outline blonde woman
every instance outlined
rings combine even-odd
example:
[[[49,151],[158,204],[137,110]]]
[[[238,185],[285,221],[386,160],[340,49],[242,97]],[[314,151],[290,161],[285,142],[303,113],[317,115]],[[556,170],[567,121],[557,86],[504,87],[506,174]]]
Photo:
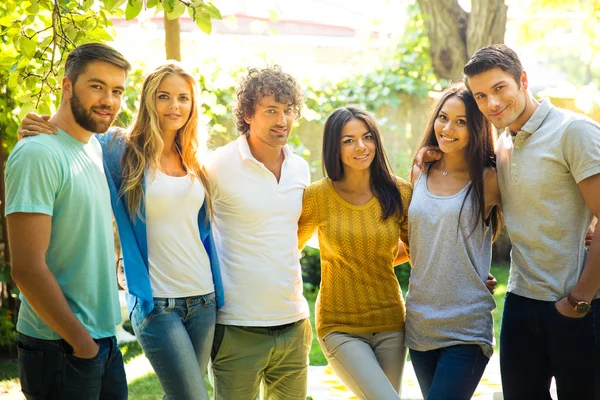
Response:
[[[223,301],[221,278],[210,227],[210,187],[199,159],[197,85],[195,79],[175,62],[167,62],[147,76],[143,84],[139,112],[130,130],[125,134],[116,129],[98,138],[103,148],[105,168],[123,252],[125,278],[130,316],[135,333],[161,384],[167,399],[209,399],[203,380],[213,340],[217,308]],[[42,118],[30,114],[22,125],[33,131],[49,131]],[[80,112],[91,118],[102,118],[103,107],[98,105],[81,106]]]

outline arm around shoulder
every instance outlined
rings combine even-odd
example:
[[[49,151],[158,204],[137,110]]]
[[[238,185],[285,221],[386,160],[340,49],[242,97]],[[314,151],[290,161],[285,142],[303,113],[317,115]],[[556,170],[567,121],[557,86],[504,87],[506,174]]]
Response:
[[[306,244],[311,238],[317,229],[318,227],[318,213],[318,205],[316,199],[316,190],[315,183],[306,188],[303,195],[303,201],[302,212],[298,222],[298,249],[302,250]]]
[[[494,207],[499,207],[500,209],[502,205],[500,192],[497,177],[497,172],[494,168],[490,168],[487,172],[484,177],[484,197],[486,215],[487,217]]]

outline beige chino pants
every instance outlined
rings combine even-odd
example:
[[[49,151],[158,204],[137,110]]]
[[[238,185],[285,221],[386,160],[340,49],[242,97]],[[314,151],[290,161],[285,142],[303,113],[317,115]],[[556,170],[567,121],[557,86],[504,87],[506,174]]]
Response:
[[[406,356],[405,337],[403,330],[368,334],[355,334],[336,332],[329,333],[319,339],[323,351],[329,363],[336,374],[349,389],[360,399],[377,400],[398,400],[401,392],[401,383]]]
[[[265,400],[305,400],[307,391],[308,355],[312,340],[312,332],[309,319],[303,319],[297,322],[280,327],[244,327],[216,324],[215,337],[212,354],[212,371],[214,379],[214,400],[254,400],[259,396]]]

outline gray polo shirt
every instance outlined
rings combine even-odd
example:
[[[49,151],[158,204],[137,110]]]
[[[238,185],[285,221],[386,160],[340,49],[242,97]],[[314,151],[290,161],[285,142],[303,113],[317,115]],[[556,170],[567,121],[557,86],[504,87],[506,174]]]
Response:
[[[556,108],[546,98],[514,138],[508,129],[500,136],[497,145],[497,159],[498,177],[507,229],[512,243],[510,276],[508,291],[529,298],[546,301],[556,301],[566,296],[576,284],[581,274],[587,254],[584,244],[585,233],[593,217],[579,190],[578,183],[587,178],[600,173],[600,125],[585,116]]]

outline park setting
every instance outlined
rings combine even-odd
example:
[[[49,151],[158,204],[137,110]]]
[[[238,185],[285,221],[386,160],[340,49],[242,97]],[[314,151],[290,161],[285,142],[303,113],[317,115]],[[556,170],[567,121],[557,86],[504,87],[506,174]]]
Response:
[[[523,102],[549,100],[553,106],[584,116],[597,124],[600,120],[600,0],[475,0],[305,0],[301,1],[273,0],[8,0],[0,10],[0,225],[0,397],[9,400],[24,399],[19,376],[17,323],[22,294],[11,269],[13,261],[7,224],[8,191],[20,184],[8,179],[7,161],[23,135],[21,123],[31,113],[51,115],[60,112],[67,56],[78,47],[91,43],[106,44],[122,54],[130,64],[125,85],[119,86],[120,108],[112,125],[125,131],[133,126],[139,111],[145,106],[141,102],[147,86],[146,77],[163,67],[167,60],[176,60],[194,80],[192,92],[199,111],[198,116],[197,149],[200,162],[213,159],[211,154],[224,154],[227,145],[240,140],[239,88],[256,69],[279,68],[298,81],[302,102],[288,105],[298,108],[298,114],[289,125],[287,143],[292,151],[285,157],[303,158],[310,174],[310,183],[317,184],[331,175],[322,146],[329,116],[339,108],[354,107],[368,111],[379,130],[377,153],[385,151],[390,169],[417,193],[417,178],[413,181],[415,157],[425,143],[423,131],[433,130],[432,113],[440,111],[446,100],[445,93],[464,78],[463,68],[478,50],[493,44],[504,44],[517,53],[526,75],[524,89],[532,95]],[[337,259],[321,254],[319,247],[332,250],[321,221],[310,233],[312,237],[301,251],[294,250],[300,258],[301,282],[283,290],[290,299],[299,290],[306,301],[312,333],[310,347],[306,399],[318,400],[359,399],[334,371],[323,350],[324,327],[315,318],[323,315],[316,310],[329,298],[319,293],[324,284],[330,289],[340,284],[322,270],[322,262],[330,272]],[[481,353],[491,357],[473,394],[474,399],[499,400],[504,398],[500,370],[500,330],[511,269],[511,242],[505,226],[498,232],[487,227],[497,224],[491,213],[499,209],[498,202],[489,207],[482,194],[473,214],[476,218],[489,208],[481,229],[464,233],[457,228],[440,240],[441,231],[430,235],[438,242],[455,244],[477,240],[470,237],[475,232],[484,231],[481,241],[490,244],[491,252],[481,254],[497,282],[490,295],[480,282],[488,309],[490,336],[493,319],[493,336],[490,343],[481,346]],[[135,313],[143,308],[142,295],[136,294],[136,306],[127,307],[126,285],[120,279],[120,312],[124,317],[117,334],[125,368],[129,399],[144,400],[162,399],[164,390],[136,335],[145,324],[134,321]],[[128,264],[128,254],[121,250],[138,239],[140,210],[126,207],[114,216],[114,263],[119,267],[122,256]],[[414,310],[404,307],[411,277],[411,263],[406,260],[415,254],[428,252],[427,248],[411,242],[404,253],[407,257],[393,256],[395,266],[389,276],[396,276],[391,288],[400,287],[401,319]],[[212,218],[212,231],[203,232],[202,218],[197,216],[196,221],[212,273],[216,275],[210,249],[221,251],[223,233],[215,234],[215,224],[230,224],[235,218],[221,217],[220,210],[208,207],[206,221]],[[513,214],[502,225],[514,224],[517,207],[524,225],[552,214],[544,208],[545,202],[528,196],[532,207],[529,213],[507,201],[499,174],[496,190],[504,205],[511,204]],[[423,399],[422,388],[416,374],[412,356],[408,355],[401,371],[401,399],[410,400]],[[573,249],[577,262],[595,266],[591,248],[598,254],[598,235],[594,233],[595,221],[589,231],[574,234],[583,245],[581,251]],[[460,276],[450,276],[445,281],[430,283],[439,293],[440,301],[457,297],[465,283]],[[554,221],[552,217],[527,239],[536,240],[537,233],[560,240],[569,228],[563,219]],[[264,292],[267,304],[277,289],[260,286],[262,277],[248,273],[248,281],[236,283],[241,292],[246,284]],[[589,207],[574,217],[582,221],[598,215],[588,194],[578,194],[582,208]],[[479,92],[471,99],[494,124],[495,130],[489,122],[490,134],[497,138],[513,126],[507,123],[501,127],[483,111]],[[398,206],[405,223],[411,215],[402,188],[393,187],[402,198]],[[210,363],[204,380],[208,396],[213,399],[215,382]],[[251,262],[265,255],[264,247],[251,246],[245,250]],[[232,173],[228,187],[244,186],[252,180],[241,173],[237,178]],[[385,284],[381,282],[381,293],[368,292],[366,304],[379,304]],[[569,168],[595,172],[600,164],[574,165],[565,161]],[[214,279],[215,302],[221,307],[220,280]],[[351,251],[371,253],[375,245],[351,246]],[[182,168],[188,170],[186,151],[177,146]],[[225,285],[231,284],[231,277],[223,268],[223,255],[218,253]],[[540,242],[524,248],[544,252],[548,242]],[[119,224],[128,216],[134,222],[126,233]],[[531,167],[527,172],[539,177],[546,176],[546,170]],[[570,398],[558,395],[554,379],[550,391],[553,400]],[[146,170],[156,167],[151,159],[138,173],[142,180]],[[424,190],[430,198],[443,197],[428,193],[433,190],[425,177]],[[217,193],[211,186],[210,196],[223,195],[225,184],[220,183]],[[456,259],[443,253],[440,263],[456,263]],[[364,221],[355,219],[351,226],[368,230]],[[400,237],[411,234],[410,229],[399,223]],[[120,198],[112,196],[105,206],[115,208]],[[300,232],[306,213],[306,207],[293,218],[300,219]],[[538,300],[557,302],[563,297],[541,296]],[[260,94],[282,104],[276,93]],[[546,290],[545,284],[534,283],[532,291]],[[574,283],[555,283],[570,292]],[[213,358],[225,350],[210,346]],[[520,275],[521,281],[511,281],[512,290],[527,279]],[[376,262],[375,257],[366,256],[365,266]],[[551,305],[559,318],[570,319]],[[244,120],[252,127],[253,115],[247,115]],[[515,234],[521,239],[529,234],[519,230]],[[226,331],[219,337],[224,340],[233,336]],[[553,186],[552,190],[562,193],[568,189]],[[578,176],[571,184],[582,188]],[[435,275],[435,271],[428,271],[422,280]],[[208,173],[209,179],[217,175],[210,167]],[[286,242],[268,242],[274,248]],[[535,263],[528,256],[518,261]],[[299,322],[286,319],[282,326]],[[475,267],[479,280],[485,275]],[[202,186],[206,184],[205,175],[200,174]],[[368,117],[363,124],[372,130]],[[104,168],[110,170],[110,164],[105,158]],[[549,256],[552,263],[562,258]],[[463,221],[461,204],[458,220]],[[518,257],[522,256],[523,248],[518,247]],[[518,135],[514,149],[519,149],[519,139]],[[440,176],[452,175],[444,169]],[[109,178],[107,192],[114,183]],[[255,189],[257,200],[262,189]],[[75,239],[79,232],[68,232]],[[589,143],[598,143],[598,138],[592,138]],[[119,168],[134,168],[119,163]],[[106,305],[116,300],[101,300]],[[373,274],[373,279],[381,279],[381,275]],[[235,299],[244,299],[240,291]],[[483,186],[473,192],[483,193]],[[234,225],[227,232],[234,235]],[[439,154],[446,149],[440,144]],[[228,299],[228,286],[223,295]],[[365,275],[355,279],[362,282]],[[292,237],[298,238],[294,228]]]

